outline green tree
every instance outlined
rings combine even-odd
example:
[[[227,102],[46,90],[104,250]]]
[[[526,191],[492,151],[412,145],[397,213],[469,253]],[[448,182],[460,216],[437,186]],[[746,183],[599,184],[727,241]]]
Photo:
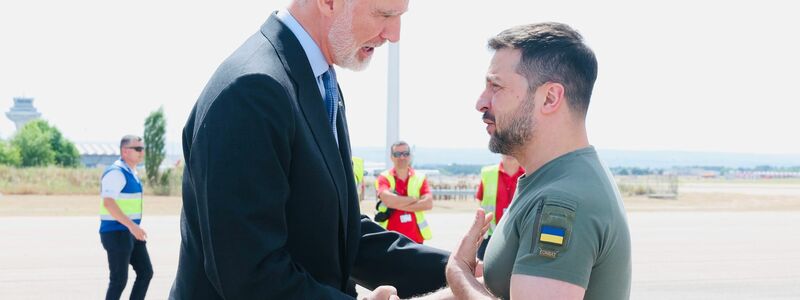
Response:
[[[169,187],[170,169],[160,175],[159,168],[165,157],[165,140],[166,122],[162,106],[156,111],[152,112],[145,120],[145,130],[144,134],[145,152],[145,166],[148,182],[154,189],[157,194],[169,194]]]
[[[0,140],[0,165],[19,166],[21,165],[21,157],[19,149],[12,144],[8,142]]]
[[[21,157],[21,166],[25,167],[40,166],[46,166],[55,163],[55,152],[53,151],[51,142],[52,134],[46,121],[40,120],[36,120],[25,125],[13,138],[12,144],[19,149]]]
[[[26,124],[16,135],[12,140],[12,144],[19,149],[21,160],[21,165],[25,167],[32,166],[45,166],[53,164],[66,167],[76,167],[79,163],[79,153],[73,143],[66,139],[56,127],[43,120],[36,120]]]
[[[80,160],[80,156],[78,151],[74,144],[65,138],[63,136],[55,127],[51,127],[51,146],[55,155],[55,163],[60,166],[67,167],[78,167]]]

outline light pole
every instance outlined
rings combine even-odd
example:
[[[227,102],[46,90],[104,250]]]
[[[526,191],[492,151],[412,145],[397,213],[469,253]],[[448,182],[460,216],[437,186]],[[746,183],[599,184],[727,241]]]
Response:
[[[390,159],[391,145],[395,142],[399,140],[399,43],[389,43],[388,72],[387,76],[388,80],[387,87],[387,110],[385,163],[386,169],[389,169],[392,164]]]

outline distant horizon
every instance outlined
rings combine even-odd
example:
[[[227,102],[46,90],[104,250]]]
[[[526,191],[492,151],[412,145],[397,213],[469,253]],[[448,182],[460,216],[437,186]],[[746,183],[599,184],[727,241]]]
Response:
[[[668,169],[670,168],[699,167],[753,168],[759,166],[784,167],[800,167],[800,154],[793,153],[775,154],[707,151],[606,149],[595,147],[601,159],[608,167]],[[468,147],[427,147],[412,145],[415,165],[447,165],[451,164],[470,165],[487,165],[497,163],[500,159],[499,154],[491,153],[488,148]],[[353,156],[361,157],[365,162],[373,164],[383,164],[385,157],[384,147],[376,146],[354,146],[352,150]],[[173,161],[182,157],[182,147],[180,143],[167,142],[165,146],[168,158]],[[100,144],[114,146],[117,142],[80,141],[75,144]]]
[[[774,153],[762,152],[750,152],[728,151],[712,151],[671,149],[636,149],[614,148],[599,148],[595,145],[591,145],[600,151],[622,151],[645,152],[666,152],[689,153],[712,154],[726,154],[759,155],[787,155],[789,156],[796,155],[800,158],[800,152],[796,153],[790,152],[778,152]],[[470,150],[484,150],[488,151],[488,145],[485,147],[459,147],[437,146],[428,147],[411,144],[412,147],[421,147],[427,149],[447,149]],[[89,140],[75,141],[71,141],[76,144],[80,143],[84,144],[91,143],[97,144],[118,143],[118,141],[109,141]],[[350,145],[353,149],[357,148],[366,149],[384,149],[384,146],[366,145],[367,146],[355,145]],[[167,146],[173,145],[171,146],[178,148],[182,147],[180,142],[167,142]],[[8,137],[9,140],[12,137]]]
[[[759,155],[796,155],[800,156],[800,152],[795,153],[791,152],[778,152],[774,153],[762,152],[748,152],[726,151],[696,150],[698,151],[691,150],[671,149],[635,149],[613,148],[598,148],[597,146],[591,145],[601,151],[623,151],[646,152],[677,152],[696,153],[719,154],[717,153],[734,154]],[[445,146],[423,147],[427,149],[462,149],[481,150],[486,149],[488,152],[488,144],[487,147],[449,147]],[[354,148],[378,148],[382,149],[386,147],[382,146],[351,146]],[[414,148],[416,145],[412,145]]]
[[[791,153],[781,154],[747,153],[702,151],[648,150],[633,150],[596,148],[600,157],[608,167],[632,167],[664,169],[678,167],[692,167],[696,166],[713,167],[748,168],[767,165],[774,167],[795,167],[800,166],[800,154]],[[457,164],[486,165],[499,162],[499,154],[492,153],[486,148],[473,148],[461,147],[457,148],[445,147],[418,147],[413,147],[415,155],[415,164],[422,165],[449,164],[455,163]],[[353,149],[353,156],[362,156],[365,160],[375,162],[383,162],[384,147],[355,147]]]
[[[605,148],[592,145],[599,151],[617,151],[622,152],[626,151],[639,152],[668,152],[704,154],[717,154],[721,153],[725,154],[748,155],[795,155],[800,156],[800,152],[796,153],[791,152],[771,153],[724,151],[682,150],[678,149],[674,150],[670,149],[634,149],[612,148]],[[488,145],[485,147],[457,147],[437,146],[431,147],[415,145],[411,144],[412,147],[421,147],[425,149],[436,149],[459,150],[484,150],[488,151]],[[100,144],[117,143],[120,141],[107,141],[91,140],[71,141],[76,144]],[[353,149],[357,148],[368,149],[384,149],[384,146],[366,145],[368,146],[354,145],[350,145]],[[167,146],[173,145],[173,147],[180,148],[182,147],[180,142],[167,142]]]

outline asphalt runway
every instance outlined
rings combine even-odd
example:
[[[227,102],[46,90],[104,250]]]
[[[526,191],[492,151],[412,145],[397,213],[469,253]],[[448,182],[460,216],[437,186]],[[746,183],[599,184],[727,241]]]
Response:
[[[632,299],[800,299],[800,212],[762,212],[634,212],[629,214],[633,245],[633,276]],[[97,233],[98,221],[97,217],[0,217],[0,299],[103,299],[107,282],[106,258]],[[176,270],[180,236],[177,216],[145,216],[143,225],[149,236],[148,246],[155,272],[148,294],[148,299],[166,299]],[[434,232],[434,238],[429,245],[452,250],[471,220],[473,215],[467,213],[431,213],[428,218]],[[131,269],[130,281],[123,296],[126,300],[134,277]]]

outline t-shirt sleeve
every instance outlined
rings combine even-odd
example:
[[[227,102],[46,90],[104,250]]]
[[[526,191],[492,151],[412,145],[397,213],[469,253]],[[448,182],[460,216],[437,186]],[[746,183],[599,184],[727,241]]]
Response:
[[[531,213],[524,218],[520,218],[516,223],[520,237],[520,243],[512,273],[549,278],[575,284],[587,289],[592,268],[597,258],[602,231],[591,224],[599,224],[593,221],[596,217],[590,212],[581,211],[576,201],[566,197],[554,196],[548,196],[537,202]]]
[[[376,188],[377,197],[379,198],[383,191],[390,190],[390,186],[389,182],[387,178],[381,175],[382,176],[378,176],[378,178],[376,182],[377,187]]]
[[[101,184],[101,197],[105,198],[109,198],[116,199],[118,198],[125,185],[125,178],[121,171],[117,170],[111,170],[102,177]]]
[[[477,190],[476,195],[475,193],[475,198],[479,200],[480,201],[482,201],[483,193],[483,182],[481,181]]]

